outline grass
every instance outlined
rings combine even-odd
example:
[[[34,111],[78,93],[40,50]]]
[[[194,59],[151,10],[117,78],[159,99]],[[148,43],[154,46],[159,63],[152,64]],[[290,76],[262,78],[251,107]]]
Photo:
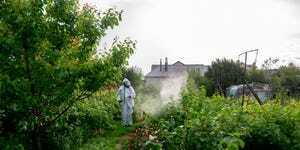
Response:
[[[83,150],[115,150],[117,145],[119,144],[121,144],[121,146],[123,146],[127,144],[125,143],[129,141],[121,141],[122,139],[121,138],[126,135],[130,133],[134,132],[137,127],[141,126],[141,123],[136,123],[129,127],[123,127],[121,123],[116,123],[116,125],[112,131],[105,134],[101,136],[98,136],[91,139],[81,147],[78,149]]]

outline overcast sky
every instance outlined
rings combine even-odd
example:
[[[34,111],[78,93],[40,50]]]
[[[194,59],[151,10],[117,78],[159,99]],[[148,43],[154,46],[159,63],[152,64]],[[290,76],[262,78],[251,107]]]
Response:
[[[137,48],[135,53],[130,59],[130,65],[141,67],[145,73],[149,71],[151,64],[158,64],[160,58],[168,57],[170,63],[180,60],[184,63],[191,63],[210,64],[212,60],[223,57],[235,59],[238,59],[238,54],[244,51],[254,49],[259,49],[258,62],[260,64],[268,57],[276,57],[280,58],[282,64],[292,61],[299,64],[300,60],[300,0],[81,0],[81,3],[88,3],[102,10],[111,7],[124,10],[123,19],[121,25],[112,31],[109,31],[102,43],[108,43],[116,36],[122,38],[129,37],[133,40],[137,40]],[[254,54],[252,54],[249,63],[252,63]]]

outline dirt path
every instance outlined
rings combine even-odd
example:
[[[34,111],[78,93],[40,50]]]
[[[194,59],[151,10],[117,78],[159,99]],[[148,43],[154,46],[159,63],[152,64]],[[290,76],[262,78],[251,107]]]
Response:
[[[134,146],[133,148],[134,141],[138,135],[137,135],[140,130],[139,131],[140,126],[144,123],[145,118],[143,117],[139,117],[141,118],[137,118],[136,122],[130,127],[127,128],[133,128],[129,130],[131,131],[129,132],[128,132],[120,137],[119,138],[117,141],[117,143],[115,147],[116,150],[123,150],[121,149],[133,150]]]
[[[131,132],[128,132],[120,137],[119,138],[117,141],[117,143],[115,147],[116,150],[120,150],[124,149],[129,150],[133,150],[134,148],[134,141],[138,135],[137,135],[140,130],[139,131],[140,126],[144,123],[144,119],[140,119],[130,127],[127,128],[131,128],[130,131]]]
[[[132,144],[133,141],[136,136],[135,130],[133,130],[133,131],[126,134],[120,137],[117,144],[116,145],[115,149],[117,150],[121,150],[125,148],[122,147],[125,145],[127,146],[126,148],[130,150],[132,150],[133,149]]]

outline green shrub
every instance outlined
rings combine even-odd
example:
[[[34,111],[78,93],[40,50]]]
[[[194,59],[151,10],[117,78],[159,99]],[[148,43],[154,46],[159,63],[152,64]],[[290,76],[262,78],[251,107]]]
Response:
[[[269,102],[261,106],[255,103],[251,103],[241,108],[239,101],[225,98],[220,96],[214,96],[210,98],[205,96],[205,89],[196,90],[187,86],[187,90],[182,95],[182,103],[178,106],[170,106],[159,118],[153,119],[151,124],[157,134],[159,140],[162,144],[164,149],[228,149],[232,150],[239,149],[264,149],[268,148],[275,149],[299,149],[300,141],[300,102],[292,101],[283,107],[279,102]]]
[[[71,108],[70,112],[60,119],[57,124],[49,129],[46,133],[47,133],[47,141],[50,149],[78,149],[79,146],[83,144],[92,137],[96,135],[100,135],[101,136],[108,132],[112,131],[115,127],[117,123],[115,120],[119,119],[119,114],[120,112],[118,104],[116,100],[116,96],[114,91],[105,91],[103,92],[96,92],[94,95]]]

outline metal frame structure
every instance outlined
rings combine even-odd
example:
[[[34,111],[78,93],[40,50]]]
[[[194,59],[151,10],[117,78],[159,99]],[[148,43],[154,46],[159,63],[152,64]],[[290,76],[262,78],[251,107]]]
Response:
[[[243,82],[242,94],[243,92],[242,101],[242,106],[244,105],[245,89],[245,84],[246,86],[254,96],[260,105],[262,105],[262,101],[260,99],[254,91],[254,89],[248,84],[246,79],[247,65],[247,61],[248,53],[255,52],[256,52],[256,55],[255,60],[253,64],[255,65],[257,60],[258,53],[258,49],[254,49],[256,50],[249,50],[242,53],[238,55],[240,57],[241,55],[245,55],[244,70],[243,80],[244,84]]]

